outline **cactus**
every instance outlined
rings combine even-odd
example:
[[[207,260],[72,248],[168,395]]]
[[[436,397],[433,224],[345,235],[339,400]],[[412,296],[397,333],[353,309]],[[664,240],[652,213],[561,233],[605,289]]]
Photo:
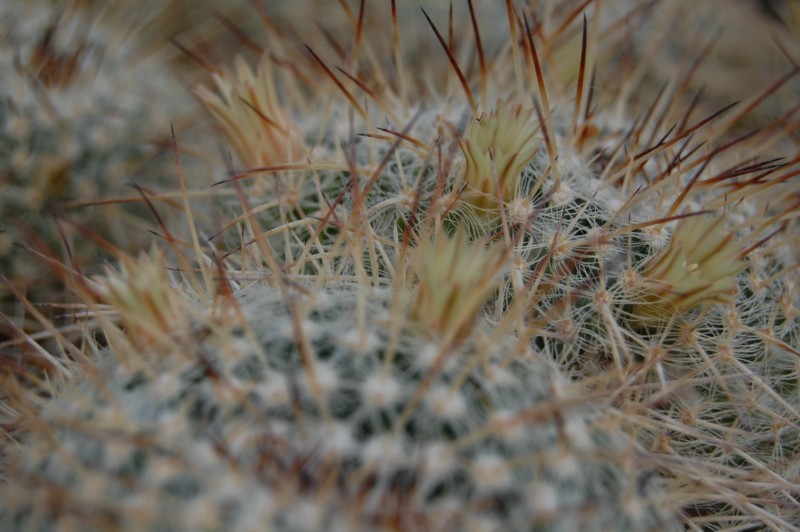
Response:
[[[429,304],[425,297],[397,292],[345,283],[321,287],[285,285],[279,289],[258,284],[241,290],[227,305],[243,319],[209,315],[207,307],[193,305],[158,272],[161,262],[148,257],[100,282],[104,299],[131,319],[125,322],[134,356],[125,363],[121,344],[101,358],[95,374],[67,387],[40,415],[51,435],[26,443],[23,461],[12,467],[16,479],[7,524],[39,527],[76,520],[101,528],[187,528],[246,530],[253,526],[290,530],[497,527],[546,526],[566,530],[589,526],[618,529],[663,526],[670,522],[660,510],[654,483],[643,480],[654,474],[637,463],[635,445],[619,427],[602,423],[602,410],[580,396],[553,366],[512,335],[498,336],[484,319],[466,329],[441,315],[456,313],[474,321],[486,290],[469,303],[447,308]],[[462,238],[420,251],[413,263],[420,272],[482,256],[496,262],[495,250],[468,243]],[[461,279],[491,286],[497,272],[476,268]],[[450,342],[445,331],[461,332]],[[420,292],[436,291],[418,284]]]
[[[141,226],[151,218],[145,207],[122,209],[112,203],[136,201],[136,191],[128,185],[132,182],[151,187],[174,173],[174,158],[163,147],[170,122],[166,109],[173,113],[171,119],[178,122],[191,105],[182,104],[183,90],[156,57],[140,58],[133,42],[113,35],[113,29],[101,26],[90,15],[76,9],[57,10],[42,3],[12,2],[2,8],[2,62],[4,74],[0,94],[0,143],[3,147],[0,162],[2,199],[0,203],[0,262],[4,274],[20,290],[33,296],[38,289],[55,301],[54,290],[64,282],[47,262],[15,247],[23,244],[49,256],[61,257],[62,244],[66,244],[71,265],[87,265],[98,256],[99,247],[76,230],[74,224],[87,225],[121,249],[136,250],[148,240]],[[5,300],[9,295],[5,286],[1,290]]]
[[[9,435],[4,524],[37,528],[87,524],[102,528],[449,529],[794,529],[800,522],[800,385],[800,316],[792,226],[797,220],[797,154],[774,160],[793,115],[790,109],[765,128],[737,137],[750,106],[706,113],[672,104],[688,96],[685,85],[641,103],[629,100],[640,82],[626,68],[615,29],[659,12],[574,2],[538,4],[520,12],[507,2],[506,26],[487,32],[470,2],[458,25],[427,9],[415,19],[394,18],[391,1],[377,16],[345,10],[354,32],[349,40],[331,34],[298,50],[290,27],[271,36],[270,51],[254,61],[241,55],[213,71],[211,82],[195,90],[224,137],[228,175],[216,185],[219,223],[204,226],[186,198],[189,233],[170,232],[167,244],[98,278],[75,277],[73,284],[85,305],[83,342],[59,341],[74,361],[29,390],[7,377]],[[413,42],[412,57],[430,57],[408,73],[401,62],[383,71],[381,57],[402,62],[405,26],[430,28],[429,43]],[[376,27],[392,34],[386,47]]]

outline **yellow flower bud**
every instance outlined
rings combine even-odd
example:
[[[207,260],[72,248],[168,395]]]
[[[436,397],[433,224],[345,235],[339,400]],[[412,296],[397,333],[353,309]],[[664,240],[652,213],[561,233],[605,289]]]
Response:
[[[466,337],[480,310],[497,285],[497,279],[507,257],[498,244],[487,247],[483,242],[469,242],[466,231],[460,229],[452,238],[442,232],[433,238],[425,240],[413,251],[412,267],[420,282],[415,288],[411,311],[411,319],[449,339],[456,339]]]
[[[251,168],[255,168],[282,164],[297,159],[305,150],[301,135],[278,99],[274,82],[273,65],[266,54],[260,62],[255,73],[240,56],[234,62],[235,70],[213,75],[219,95],[206,87],[199,87],[195,92],[222,127],[227,138],[244,164]]]
[[[492,211],[498,209],[498,188],[500,198],[504,203],[513,200],[520,175],[537,151],[538,145],[535,139],[536,128],[532,119],[532,111],[521,106],[500,101],[491,113],[482,115],[470,124],[465,136],[459,143],[466,161],[463,177],[468,186],[464,197],[478,209]]]
[[[646,304],[641,306],[644,313],[659,315],[685,312],[699,305],[718,303],[729,304],[734,301],[737,281],[736,277],[746,266],[741,259],[739,246],[732,234],[724,230],[725,217],[693,216],[680,220],[666,247],[646,264],[642,273],[646,289]]]
[[[181,292],[169,282],[162,252],[153,252],[152,254],[142,253],[136,260],[130,259],[123,263],[119,271],[110,271],[105,277],[97,279],[101,300],[109,305],[120,317],[127,330],[129,338],[134,345],[147,348],[154,348],[166,342],[169,337],[181,331],[185,322],[184,302]]]

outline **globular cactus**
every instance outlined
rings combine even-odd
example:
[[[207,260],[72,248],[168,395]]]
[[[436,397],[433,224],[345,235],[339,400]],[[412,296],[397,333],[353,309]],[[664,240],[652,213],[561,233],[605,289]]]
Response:
[[[195,90],[225,136],[227,177],[216,185],[221,222],[198,231],[187,199],[190,230],[185,239],[170,233],[167,251],[140,260],[125,259],[122,272],[73,282],[86,304],[86,330],[104,334],[63,350],[87,359],[69,368],[79,379],[40,386],[52,400],[12,387],[6,417],[22,444],[5,450],[19,465],[9,468],[6,522],[33,526],[76,522],[107,526],[311,529],[327,528],[652,529],[796,528],[800,522],[800,385],[800,301],[796,279],[797,155],[772,159],[793,117],[790,109],[766,127],[737,137],[751,106],[701,114],[695,105],[681,106],[688,84],[630,101],[640,83],[626,67],[617,28],[659,12],[571,1],[508,9],[504,27],[493,31],[509,38],[490,50],[471,2],[460,26],[425,10],[418,19],[449,72],[441,70],[432,51],[415,73],[378,67],[381,51],[402,60],[402,32],[392,31],[392,46],[362,38],[365,18],[348,11],[354,37],[343,44],[333,34],[301,48],[290,31],[270,36],[270,52],[254,61],[231,59],[236,68],[214,68],[214,84]],[[389,1],[377,22],[403,28]]]
[[[276,530],[483,529],[542,527],[558,531],[589,527],[666,529],[673,522],[659,502],[658,484],[636,446],[618,425],[603,422],[605,413],[511,331],[503,331],[476,316],[500,271],[484,262],[499,262],[495,250],[462,238],[443,237],[422,246],[412,264],[421,272],[457,265],[450,284],[462,303],[447,307],[450,292],[424,283],[437,277],[424,273],[415,294],[343,282],[321,287],[291,283],[278,287],[252,285],[211,309],[193,303],[168,282],[161,263],[148,256],[100,282],[97,292],[123,314],[130,339],[113,340],[116,348],[101,357],[98,368],[66,389],[38,415],[37,440],[25,442],[19,461],[10,465],[16,482],[6,493],[6,526],[38,528],[73,522],[100,528]],[[484,285],[484,290],[465,291],[469,285]]]

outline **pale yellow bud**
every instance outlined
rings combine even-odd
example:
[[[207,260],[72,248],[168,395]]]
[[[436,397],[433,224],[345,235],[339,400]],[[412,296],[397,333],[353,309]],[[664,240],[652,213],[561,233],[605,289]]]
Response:
[[[537,151],[536,130],[531,110],[506,102],[500,101],[491,113],[483,115],[471,123],[464,137],[459,143],[465,158],[465,167],[463,177],[468,186],[464,197],[476,207],[485,210],[496,210],[498,206],[498,189],[500,198],[504,203],[513,200],[520,175]]]
[[[244,164],[250,168],[254,168],[278,165],[298,159],[306,151],[301,135],[278,99],[274,81],[273,65],[266,54],[259,63],[257,73],[253,71],[241,57],[237,57],[234,62],[235,70],[213,75],[218,90],[216,94],[206,87],[199,87],[195,92],[219,123],[229,141]]]
[[[168,338],[181,331],[185,323],[184,302],[180,291],[169,282],[163,254],[154,250],[151,254],[141,253],[136,260],[130,259],[122,263],[120,271],[111,271],[104,277],[96,279],[101,300],[120,316],[131,341],[135,345],[148,348],[155,348],[168,342]]]
[[[641,306],[646,314],[665,314],[686,312],[699,305],[718,303],[729,304],[734,301],[737,283],[736,276],[746,267],[740,256],[740,249],[732,234],[724,230],[725,217],[693,216],[683,219],[679,222],[666,247],[647,263],[641,275],[646,287],[646,304]]]
[[[497,285],[498,277],[506,261],[506,256],[498,244],[487,247],[483,241],[469,243],[465,230],[459,230],[453,238],[441,232],[433,238],[424,240],[414,251],[412,267],[419,281],[415,289],[410,318],[447,339],[455,339],[467,336],[471,327],[484,304]]]

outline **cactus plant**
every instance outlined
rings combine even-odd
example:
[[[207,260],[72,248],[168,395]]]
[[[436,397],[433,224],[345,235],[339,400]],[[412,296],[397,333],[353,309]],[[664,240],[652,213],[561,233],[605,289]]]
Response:
[[[402,33],[395,32],[388,47],[362,39],[363,18],[348,11],[354,32],[349,47],[330,34],[298,51],[287,31],[254,68],[232,57],[237,69],[215,68],[214,82],[195,92],[210,110],[232,152],[224,158],[230,173],[217,185],[221,222],[199,230],[211,237],[202,242],[187,198],[188,236],[171,234],[166,247],[96,279],[76,277],[73,285],[86,305],[84,342],[59,344],[76,362],[31,391],[7,378],[8,483],[0,492],[9,526],[86,525],[124,528],[431,529],[670,529],[792,529],[800,526],[800,385],[800,309],[791,226],[797,216],[797,154],[780,163],[770,157],[792,121],[791,109],[766,128],[736,138],[734,131],[743,115],[727,108],[708,114],[664,104],[658,95],[641,107],[627,98],[638,85],[614,50],[612,30],[653,13],[572,2],[536,4],[520,11],[506,3],[505,43],[490,50],[471,2],[460,26],[425,10],[412,22],[392,17],[391,1],[375,24],[430,27],[430,63],[419,63],[416,74],[380,67],[379,53],[402,60]]]
[[[451,307],[430,304],[426,297],[402,293],[348,283],[319,287],[288,284],[278,288],[255,284],[238,292],[228,311],[214,316],[169,284],[160,261],[148,257],[101,281],[100,294],[125,316],[132,358],[123,362],[123,344],[103,356],[94,375],[66,388],[39,416],[51,435],[25,444],[24,460],[11,466],[15,478],[7,524],[37,528],[72,521],[103,528],[186,528],[245,530],[253,526],[288,530],[498,527],[542,526],[567,530],[578,527],[635,528],[663,526],[670,522],[658,503],[656,486],[636,458],[636,445],[614,424],[602,424],[602,410],[579,395],[557,369],[512,334],[493,339],[493,328],[482,319],[466,328],[446,316],[455,314],[475,319],[487,292],[479,293],[468,303]],[[498,261],[493,249],[441,237],[437,247],[428,247],[412,262],[419,272],[474,260]],[[490,288],[498,273],[476,266],[468,273],[456,274],[462,282],[480,282]],[[435,287],[417,285],[417,290],[442,298]],[[449,341],[447,331],[461,333]]]

